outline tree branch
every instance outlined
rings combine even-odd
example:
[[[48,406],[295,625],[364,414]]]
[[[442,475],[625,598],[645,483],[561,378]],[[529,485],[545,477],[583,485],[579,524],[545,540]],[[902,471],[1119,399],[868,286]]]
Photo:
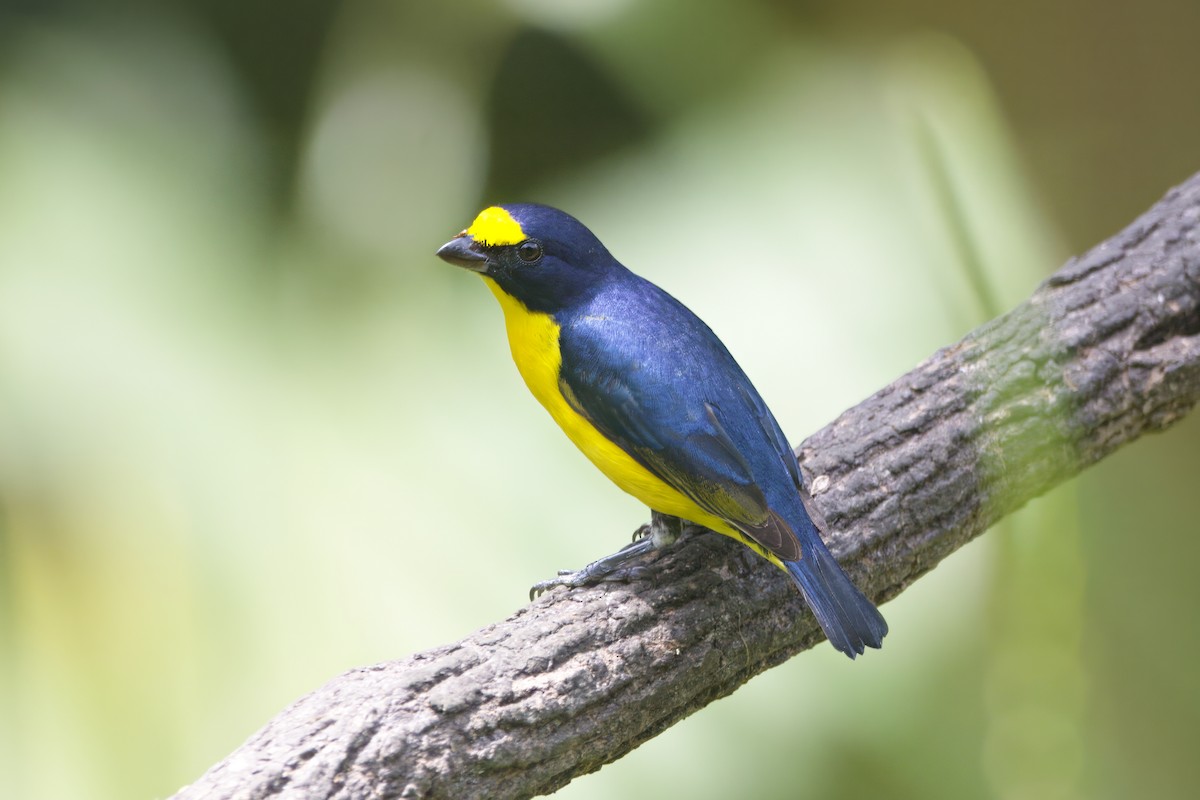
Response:
[[[786,576],[723,536],[695,536],[656,560],[654,581],[550,593],[504,620],[450,645],[341,675],[280,713],[233,754],[177,794],[177,798],[366,797],[439,798],[518,798],[549,792],[615,759],[752,677],[820,641],[821,633]],[[831,523],[829,543],[853,579],[877,602],[892,597],[950,553],[1008,513],[1144,433],[1164,429],[1182,417],[1200,399],[1200,181],[1196,175],[1119,234],[1064,266],[1021,305],[933,356],[808,439],[798,451],[814,494],[813,505]]]

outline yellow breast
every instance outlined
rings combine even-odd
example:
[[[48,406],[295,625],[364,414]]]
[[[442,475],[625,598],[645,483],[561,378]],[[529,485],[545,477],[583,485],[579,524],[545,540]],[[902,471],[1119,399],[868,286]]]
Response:
[[[550,315],[530,311],[520,302],[503,291],[493,280],[484,275],[484,280],[498,299],[503,310],[512,356],[528,388],[575,445],[607,476],[622,489],[657,511],[689,520],[719,531],[742,538],[722,520],[707,513],[687,497],[654,475],[602,434],[567,402],[560,389],[561,352],[559,346],[560,327]]]

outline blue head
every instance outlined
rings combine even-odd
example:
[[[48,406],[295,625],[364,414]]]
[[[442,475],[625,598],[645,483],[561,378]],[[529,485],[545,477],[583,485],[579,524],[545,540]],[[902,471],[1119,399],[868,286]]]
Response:
[[[590,295],[603,281],[624,270],[589,229],[569,214],[547,206],[532,204],[512,204],[490,207],[481,212],[470,226],[438,250],[437,255],[447,262],[481,273],[532,311],[554,313]]]

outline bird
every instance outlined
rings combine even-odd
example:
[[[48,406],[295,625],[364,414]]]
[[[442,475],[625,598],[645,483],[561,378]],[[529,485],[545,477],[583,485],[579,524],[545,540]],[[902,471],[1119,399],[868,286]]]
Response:
[[[832,646],[853,659],[868,647],[879,648],[889,628],[882,615],[845,574],[824,543],[809,511],[805,485],[796,457],[773,414],[723,343],[700,318],[666,291],[623,266],[588,228],[570,214],[546,205],[525,203],[488,206],[468,226],[435,252],[444,262],[478,273],[501,305],[512,357],[529,390],[582,453],[616,485],[651,508],[651,522],[634,541],[617,553],[535,585],[530,596],[556,586],[575,587],[613,578],[641,577],[645,568],[629,565],[645,554],[671,545],[689,525],[707,528],[740,541],[790,576]]]

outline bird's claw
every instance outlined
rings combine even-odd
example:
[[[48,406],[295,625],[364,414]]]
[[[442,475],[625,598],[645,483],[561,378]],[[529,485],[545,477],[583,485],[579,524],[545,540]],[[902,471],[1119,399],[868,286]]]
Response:
[[[531,587],[529,596],[531,601],[549,589],[560,586],[573,588],[595,584],[600,582],[617,581],[628,582],[646,577],[649,573],[649,569],[643,565],[630,565],[630,561],[655,550],[652,538],[644,537],[627,544],[616,553],[597,560],[578,570],[560,570],[556,577],[538,582]]]
[[[556,577],[537,582],[530,589],[529,596],[531,601],[550,589],[561,586],[569,588],[573,588],[587,584],[586,575],[587,567],[582,570],[558,570]]]
[[[580,570],[560,570],[556,577],[534,583],[530,590],[529,597],[532,601],[550,589],[558,587],[575,588],[606,582],[631,582],[649,577],[651,573],[650,567],[642,565],[624,567],[605,572],[589,569],[593,564]]]

